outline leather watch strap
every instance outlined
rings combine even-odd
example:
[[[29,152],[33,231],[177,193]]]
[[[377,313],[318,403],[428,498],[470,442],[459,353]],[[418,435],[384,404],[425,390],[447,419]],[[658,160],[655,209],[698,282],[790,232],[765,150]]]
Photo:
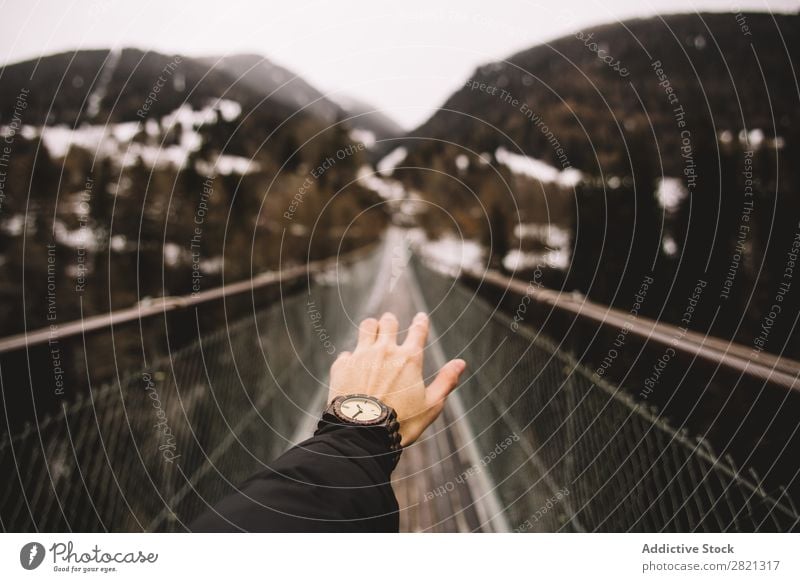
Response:
[[[402,453],[401,438],[399,430],[400,426],[397,417],[396,411],[383,403],[378,399],[374,397],[368,397],[380,402],[381,406],[386,410],[387,414],[385,419],[377,424],[371,425],[366,425],[359,423],[350,422],[346,417],[336,413],[336,404],[338,400],[352,397],[352,395],[337,397],[325,410],[320,421],[320,427],[324,423],[341,425],[356,428],[362,428],[366,430],[371,430],[378,429],[385,433],[387,440],[387,446],[390,452],[391,467],[392,471],[396,466]]]

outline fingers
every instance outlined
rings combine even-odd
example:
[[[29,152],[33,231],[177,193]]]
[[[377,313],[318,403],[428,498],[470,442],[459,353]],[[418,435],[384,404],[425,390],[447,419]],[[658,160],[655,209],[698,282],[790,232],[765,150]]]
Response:
[[[373,318],[369,318],[362,321],[359,327],[358,347],[368,347],[375,343],[379,325],[378,321]]]
[[[380,321],[373,318],[369,318],[362,321],[359,327],[358,348],[365,348],[377,343],[384,345],[396,345],[399,323],[394,314],[387,312],[382,315]],[[424,347],[429,329],[429,321],[427,315],[419,312],[414,318],[403,346],[421,351]]]
[[[426,398],[430,406],[434,406],[444,401],[449,394],[455,388],[462,373],[466,367],[466,362],[461,359],[456,359],[450,361],[443,366],[432,383],[428,386]]]
[[[396,317],[391,313],[383,313],[379,323],[377,338],[377,342],[384,345],[392,345],[396,344],[396,340],[399,322]]]
[[[413,320],[408,332],[406,339],[403,346],[414,350],[415,351],[421,351],[424,347],[426,342],[429,329],[429,321],[427,315],[423,313],[417,313]]]

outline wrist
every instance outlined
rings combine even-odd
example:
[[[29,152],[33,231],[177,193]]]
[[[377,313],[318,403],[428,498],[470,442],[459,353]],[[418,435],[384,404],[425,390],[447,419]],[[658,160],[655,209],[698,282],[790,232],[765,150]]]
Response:
[[[379,448],[378,452],[384,461],[388,462],[389,472],[396,466],[402,451],[399,429],[396,412],[377,398],[368,395],[358,394],[337,396],[326,408],[318,425],[318,431],[339,429],[350,431],[351,435],[363,436],[367,440]]]

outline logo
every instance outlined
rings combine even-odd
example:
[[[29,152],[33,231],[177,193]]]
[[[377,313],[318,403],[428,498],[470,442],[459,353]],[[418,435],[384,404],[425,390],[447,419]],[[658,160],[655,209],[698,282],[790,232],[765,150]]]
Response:
[[[23,568],[27,570],[33,570],[40,566],[45,557],[45,549],[42,544],[35,542],[30,542],[23,546],[20,552],[20,562]]]

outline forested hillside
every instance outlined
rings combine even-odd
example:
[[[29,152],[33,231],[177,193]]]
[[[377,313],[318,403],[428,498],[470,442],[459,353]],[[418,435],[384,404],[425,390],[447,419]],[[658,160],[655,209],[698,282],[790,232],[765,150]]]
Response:
[[[0,71],[0,128],[6,153],[0,164],[2,171],[0,221],[0,321],[5,335],[48,324],[47,298],[56,296],[58,322],[128,306],[148,297],[187,294],[269,270],[349,250],[376,240],[387,218],[380,209],[361,213],[380,198],[356,180],[359,168],[366,163],[366,148],[349,113],[288,71],[257,56],[200,59],[127,49],[119,51],[76,51],[5,66]]]
[[[478,68],[435,114],[389,155],[400,161],[392,175],[429,203],[420,220],[431,233],[456,229],[492,248],[493,263],[526,278],[536,272],[547,285],[583,293],[600,302],[629,309],[644,277],[653,276],[655,282],[642,313],[679,323],[698,280],[708,284],[690,326],[751,345],[780,289],[800,226],[800,169],[796,163],[800,146],[800,106],[795,64],[800,60],[800,19],[797,15],[733,14],[667,15],[606,25],[580,31]],[[791,334],[795,313],[789,309],[772,327],[766,349],[780,351],[788,339],[791,354],[800,356],[800,340]],[[798,289],[793,288],[785,301],[796,306]]]

